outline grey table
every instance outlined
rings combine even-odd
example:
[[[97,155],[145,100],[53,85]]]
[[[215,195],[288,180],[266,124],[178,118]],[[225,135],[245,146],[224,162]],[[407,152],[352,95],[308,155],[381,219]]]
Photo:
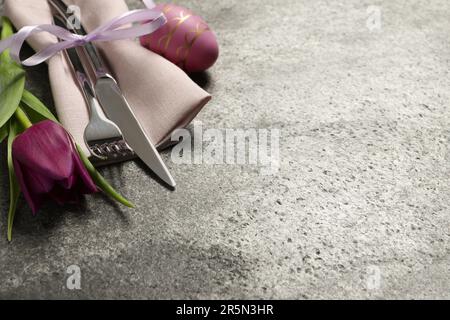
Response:
[[[138,204],[137,210],[128,210],[116,206],[102,196],[89,197],[82,204],[63,207],[49,204],[34,218],[24,202],[19,207],[12,244],[6,241],[7,180],[3,145],[1,162],[0,277],[0,298],[312,298],[450,298],[449,210],[450,202],[449,174],[450,82],[449,70],[450,52],[450,4],[444,0],[384,1],[359,1],[291,0],[255,1],[184,0],[183,4],[203,16],[217,33],[221,46],[221,59],[206,75],[195,77],[215,98],[199,117],[204,129],[280,129],[280,170],[267,176],[255,165],[182,165],[174,163],[169,152],[163,154],[178,183],[177,191],[171,192],[161,188],[137,161],[101,170],[118,189]],[[29,87],[50,105],[51,101],[45,66],[29,69]],[[66,285],[75,264],[81,273],[81,290]],[[129,1],[135,7],[140,1]]]

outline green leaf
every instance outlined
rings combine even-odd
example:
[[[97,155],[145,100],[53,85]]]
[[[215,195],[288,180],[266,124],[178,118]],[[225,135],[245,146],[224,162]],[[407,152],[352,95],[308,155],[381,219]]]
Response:
[[[1,18],[2,26],[1,38],[2,40],[7,38],[13,35],[14,32],[12,24],[8,18],[6,17],[0,17]]]
[[[105,193],[120,203],[126,206],[131,208],[135,208],[134,204],[119,194],[100,174],[95,168],[84,153],[81,148],[77,144],[77,149],[81,159],[90,175],[93,180],[100,189]]]
[[[4,17],[1,18],[2,25],[1,40],[8,38],[13,35],[14,32],[13,27],[11,23],[8,18]],[[6,60],[10,59],[9,54],[9,50],[5,50],[0,56],[0,62],[4,62],[1,60]]]
[[[48,119],[53,121],[58,122],[57,118],[53,114],[39,99],[30,92],[24,89],[22,97],[22,105],[26,108],[28,113],[32,114],[34,112],[33,120],[42,121]]]
[[[25,72],[19,67],[11,63],[1,63],[0,66],[0,127],[2,127],[12,116],[18,107],[21,100],[24,88],[25,82]]]
[[[7,17],[1,17],[2,25],[1,39],[5,39],[13,35],[13,27],[11,23]]]
[[[4,141],[4,140],[8,135],[9,131],[8,133],[8,122],[7,124],[0,128],[0,143]]]
[[[10,124],[8,142],[8,164],[10,187],[10,206],[8,216],[8,241],[12,241],[12,234],[13,224],[17,207],[18,200],[21,193],[20,189],[14,170],[13,162],[12,157],[12,145],[14,140],[19,133],[19,125],[15,119],[11,119]]]
[[[0,59],[0,127],[3,127],[12,116],[16,110],[21,100],[25,84],[25,71],[10,58],[8,50],[1,54]],[[12,34],[12,27],[7,19],[3,18],[2,33],[2,39],[6,38]]]

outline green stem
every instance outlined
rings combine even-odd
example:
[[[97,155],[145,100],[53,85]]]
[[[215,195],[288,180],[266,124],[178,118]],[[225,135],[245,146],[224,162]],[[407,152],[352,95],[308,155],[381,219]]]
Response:
[[[27,129],[31,127],[32,125],[32,124],[25,112],[24,112],[19,106],[15,112],[15,117],[24,129]]]
[[[91,177],[99,188],[108,195],[120,203],[126,206],[131,208],[135,208],[134,204],[122,196],[102,177],[95,168],[84,153],[79,145],[76,145],[79,154],[81,159],[85,166]]]

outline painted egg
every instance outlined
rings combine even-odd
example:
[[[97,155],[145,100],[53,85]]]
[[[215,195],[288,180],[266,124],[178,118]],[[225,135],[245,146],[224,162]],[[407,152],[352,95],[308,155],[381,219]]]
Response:
[[[187,72],[197,72],[204,71],[211,67],[216,61],[219,55],[219,49],[216,37],[204,20],[200,17],[195,15],[189,10],[179,6],[171,4],[158,4],[155,9],[160,10],[166,15],[168,22],[158,30],[152,34],[141,37],[141,44],[145,47],[169,60]]]

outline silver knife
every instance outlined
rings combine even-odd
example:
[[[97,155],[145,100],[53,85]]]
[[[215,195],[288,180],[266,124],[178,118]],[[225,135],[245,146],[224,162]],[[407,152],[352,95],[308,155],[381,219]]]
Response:
[[[113,121],[121,130],[127,143],[145,164],[168,185],[175,187],[176,183],[160,156],[156,148],[139,122],[122,92],[115,78],[111,75],[99,54],[98,49],[91,43],[87,43],[84,48],[87,57],[95,74],[94,87],[96,95],[107,117]],[[48,0],[52,7],[67,21],[69,20],[68,6],[61,0]],[[79,35],[87,35],[81,24],[79,28],[76,27],[72,30]]]

